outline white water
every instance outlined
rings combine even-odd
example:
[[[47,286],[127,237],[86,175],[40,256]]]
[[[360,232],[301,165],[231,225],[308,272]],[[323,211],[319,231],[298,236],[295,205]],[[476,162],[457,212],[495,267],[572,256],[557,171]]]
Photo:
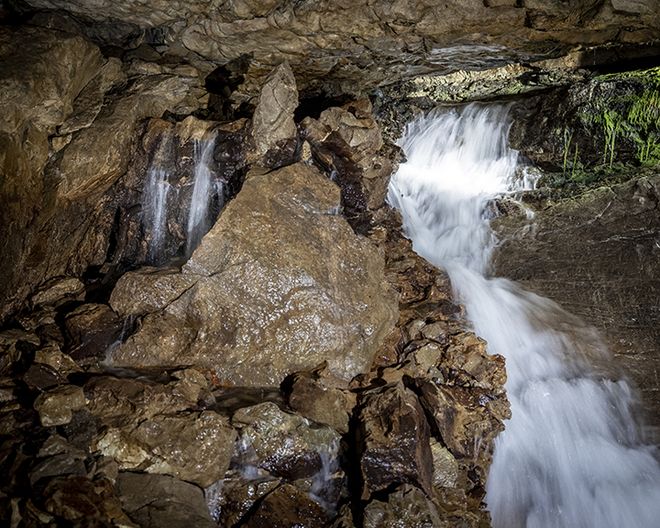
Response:
[[[169,176],[168,172],[164,169],[157,166],[153,166],[148,169],[147,182],[144,192],[144,196],[145,212],[143,221],[151,235],[148,250],[149,262],[157,262],[160,258],[165,240],[167,216],[167,205],[169,192],[172,188],[168,180]]]
[[[222,199],[222,187],[214,188],[212,184],[213,173],[210,167],[213,160],[213,153],[215,145],[215,135],[201,140],[195,140],[194,149],[194,159],[195,163],[193,192],[189,209],[187,226],[186,255],[190,256],[210,227],[211,222],[210,207],[214,194]]]
[[[607,354],[595,335],[553,302],[524,291],[508,280],[486,277],[495,240],[488,222],[489,202],[498,195],[525,188],[529,183],[517,173],[517,153],[507,147],[508,120],[506,108],[470,106],[460,113],[456,111],[425,117],[409,125],[400,143],[407,157],[390,183],[388,201],[402,212],[404,227],[418,253],[447,270],[477,334],[487,339],[489,352],[507,357],[507,390],[513,415],[496,441],[494,460],[489,474],[486,499],[495,528],[650,528],[660,526],[660,468],[651,448],[640,445],[630,408],[634,397],[625,381],[612,381],[596,374],[588,359]]]

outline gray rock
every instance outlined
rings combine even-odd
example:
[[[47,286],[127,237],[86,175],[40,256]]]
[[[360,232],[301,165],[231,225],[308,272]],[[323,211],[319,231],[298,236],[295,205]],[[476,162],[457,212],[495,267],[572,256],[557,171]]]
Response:
[[[262,159],[270,150],[281,148],[288,142],[295,141],[297,130],[294,120],[294,112],[298,104],[298,91],[293,73],[288,63],[284,62],[272,71],[266,80],[261,90],[252,120],[252,138],[255,144],[255,151],[254,155],[256,160]]]
[[[368,528],[397,528],[405,526],[407,528],[450,528],[451,525],[441,520],[436,507],[421,490],[409,485],[404,485],[388,496],[386,502],[374,500],[365,507],[363,527]]]

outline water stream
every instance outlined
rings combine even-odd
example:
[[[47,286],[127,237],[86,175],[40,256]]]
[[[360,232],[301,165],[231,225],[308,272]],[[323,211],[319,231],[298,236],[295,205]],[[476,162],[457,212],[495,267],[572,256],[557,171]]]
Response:
[[[212,219],[210,206],[213,198],[217,196],[222,197],[223,191],[222,187],[216,188],[213,183],[213,174],[211,167],[216,135],[195,141],[194,152],[195,169],[194,174],[194,184],[188,216],[186,247],[186,256],[190,256],[210,227]]]
[[[408,159],[391,179],[388,201],[401,211],[406,232],[419,255],[448,271],[457,296],[461,299],[476,333],[487,341],[489,352],[506,357],[508,378],[506,386],[513,414],[496,442],[494,460],[489,474],[486,499],[495,528],[651,528],[660,525],[660,468],[652,448],[641,444],[631,409],[634,398],[630,386],[623,380],[611,380],[594,367],[594,360],[603,360],[607,353],[595,333],[551,301],[525,291],[508,280],[488,277],[490,257],[496,242],[488,222],[493,198],[529,187],[532,183],[518,167],[518,153],[507,146],[509,122],[507,107],[470,105],[461,111],[453,110],[420,118],[408,126],[400,143]]]

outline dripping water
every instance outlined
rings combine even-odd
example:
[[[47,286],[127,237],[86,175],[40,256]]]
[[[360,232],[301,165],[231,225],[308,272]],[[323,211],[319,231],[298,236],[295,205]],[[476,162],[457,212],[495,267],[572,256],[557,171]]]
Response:
[[[202,238],[209,230],[212,220],[212,212],[211,205],[214,199],[222,201],[223,191],[223,183],[217,179],[214,183],[214,176],[211,167],[216,136],[195,140],[194,145],[194,159],[195,163],[194,174],[194,182],[187,222],[186,254],[188,258],[200,242]],[[223,204],[219,202],[219,209]]]
[[[506,356],[508,378],[506,386],[513,414],[504,431],[496,440],[494,458],[488,479],[486,500],[495,528],[652,528],[660,521],[660,468],[651,448],[640,443],[631,409],[635,397],[626,381],[609,379],[593,367],[593,359],[605,359],[606,352],[597,335],[551,301],[525,291],[508,280],[488,277],[490,257],[496,241],[488,222],[489,203],[499,195],[525,189],[534,183],[517,170],[518,154],[507,145],[509,123],[506,107],[471,105],[462,110],[430,115],[409,124],[400,143],[407,158],[391,181],[387,200],[401,211],[405,230],[417,252],[433,263],[445,268],[476,332],[488,342],[489,353]]]
[[[144,192],[144,198],[145,208],[143,221],[148,231],[151,235],[148,250],[148,258],[149,262],[154,263],[158,262],[162,254],[165,241],[167,222],[167,214],[168,196],[172,187],[169,182],[169,172],[164,168],[157,166],[153,166],[148,169],[147,182]]]

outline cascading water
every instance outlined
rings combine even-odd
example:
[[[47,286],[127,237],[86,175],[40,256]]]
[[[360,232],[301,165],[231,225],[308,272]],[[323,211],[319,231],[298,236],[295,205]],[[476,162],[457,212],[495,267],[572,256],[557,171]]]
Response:
[[[143,221],[151,235],[148,251],[149,262],[157,262],[160,258],[165,240],[167,217],[167,207],[168,197],[171,186],[169,182],[168,171],[157,166],[153,166],[148,169],[147,182],[144,192],[144,198],[145,208]]]
[[[489,352],[507,357],[507,390],[513,415],[496,441],[494,459],[489,475],[486,498],[495,528],[588,528],[650,528],[660,525],[660,467],[651,448],[640,444],[631,410],[633,395],[625,381],[611,381],[590,365],[594,353],[606,354],[593,334],[553,302],[525,291],[507,280],[487,277],[490,256],[496,240],[488,224],[489,205],[497,195],[524,189],[529,184],[517,169],[517,152],[507,147],[508,120],[507,108],[470,105],[462,110],[424,117],[409,125],[400,143],[408,159],[391,179],[388,201],[402,212],[404,227],[416,251],[431,262],[446,269],[477,333],[487,341]]]
[[[210,227],[211,220],[210,207],[214,196],[222,200],[223,190],[220,183],[220,187],[214,187],[212,182],[213,176],[211,166],[215,144],[215,134],[211,137],[199,140],[195,140],[194,149],[195,166],[194,183],[189,212],[187,225],[186,256],[190,256]]]

